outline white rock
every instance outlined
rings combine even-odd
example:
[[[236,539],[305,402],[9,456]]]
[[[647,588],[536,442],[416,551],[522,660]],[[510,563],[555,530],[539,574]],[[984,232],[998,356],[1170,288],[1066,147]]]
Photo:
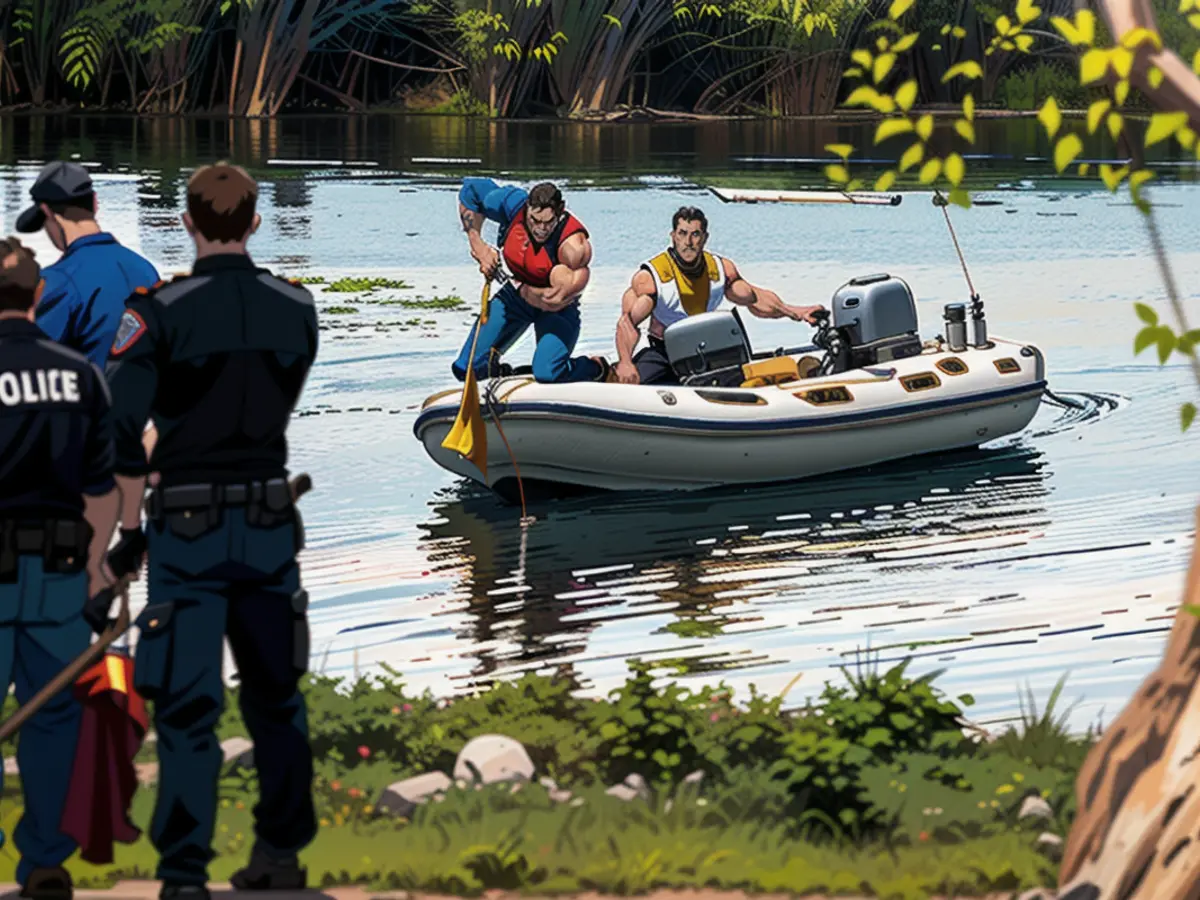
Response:
[[[253,743],[245,737],[234,737],[221,742],[224,763],[228,764],[232,762],[241,767],[252,768],[254,764]]]
[[[412,777],[389,785],[383,792],[376,805],[380,812],[409,818],[417,807],[434,795],[449,788],[452,783],[450,778],[443,773],[435,771]]]
[[[644,778],[636,772],[626,777],[623,783],[611,787],[606,790],[606,794],[627,801],[638,799],[649,800],[650,794]]]
[[[1037,837],[1036,845],[1039,850],[1052,856],[1056,856],[1062,851],[1063,843],[1063,839],[1059,836],[1048,832],[1044,832]]]
[[[453,772],[453,778],[468,781],[479,781],[484,784],[515,780],[532,781],[534,774],[534,766],[526,750],[520,742],[502,735],[484,735],[471,739],[458,754]]]
[[[640,795],[635,789],[624,784],[618,784],[608,788],[605,793],[609,795],[625,801],[631,801],[638,798]]]
[[[1031,795],[1026,797],[1021,806],[1018,816],[1021,819],[1032,817],[1047,819],[1053,819],[1053,810],[1047,801],[1041,797],[1036,795]]]

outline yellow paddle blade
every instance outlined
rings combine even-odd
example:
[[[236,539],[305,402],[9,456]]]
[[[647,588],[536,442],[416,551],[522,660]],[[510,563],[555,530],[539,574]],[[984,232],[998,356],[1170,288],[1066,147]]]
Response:
[[[490,295],[490,281],[485,280],[482,290],[481,302],[480,321],[481,325],[487,321],[488,317],[488,311]]]
[[[482,416],[474,368],[468,368],[464,382],[464,387],[459,412],[451,429],[446,438],[442,443],[442,448],[457,452],[477,467],[486,478],[487,472],[487,442],[485,426]]]

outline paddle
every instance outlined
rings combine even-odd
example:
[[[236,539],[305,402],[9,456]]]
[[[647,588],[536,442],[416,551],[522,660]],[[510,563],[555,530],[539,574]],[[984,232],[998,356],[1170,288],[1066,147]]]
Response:
[[[459,411],[451,428],[441,445],[445,449],[456,452],[476,466],[486,479],[487,471],[487,443],[486,430],[482,417],[474,363],[477,342],[482,325],[487,320],[491,281],[485,278],[481,296],[481,308],[472,340]]]

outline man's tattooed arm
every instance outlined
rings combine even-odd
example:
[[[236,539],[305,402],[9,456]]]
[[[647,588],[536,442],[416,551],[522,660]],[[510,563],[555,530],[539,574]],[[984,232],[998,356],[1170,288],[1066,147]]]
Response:
[[[469,235],[473,232],[479,236],[485,219],[484,214],[471,211],[464,206],[459,202],[459,217],[464,231]]]

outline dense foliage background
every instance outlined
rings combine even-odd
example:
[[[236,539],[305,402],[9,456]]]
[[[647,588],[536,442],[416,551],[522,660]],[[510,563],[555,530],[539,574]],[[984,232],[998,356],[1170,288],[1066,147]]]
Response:
[[[259,116],[308,107],[360,111],[376,107],[502,116],[599,116],[634,107],[698,114],[809,115],[831,113],[847,91],[841,80],[852,50],[875,42],[869,26],[887,7],[881,0],[0,0],[0,103],[8,107],[69,105],[164,114],[198,112]],[[986,68],[975,98],[980,105],[1032,110],[1052,94],[1064,105],[1085,106],[1090,96],[1074,75],[1075,53],[1047,23],[1053,16],[1071,16],[1074,0],[1047,0],[1028,32],[1039,37],[1037,51],[982,54],[1008,4],[955,0],[921,0],[914,12],[921,38],[905,62],[919,83],[918,105],[956,102],[962,88],[941,78],[956,62],[980,59]],[[1173,0],[1153,0],[1165,41],[1190,59],[1200,40]]]

